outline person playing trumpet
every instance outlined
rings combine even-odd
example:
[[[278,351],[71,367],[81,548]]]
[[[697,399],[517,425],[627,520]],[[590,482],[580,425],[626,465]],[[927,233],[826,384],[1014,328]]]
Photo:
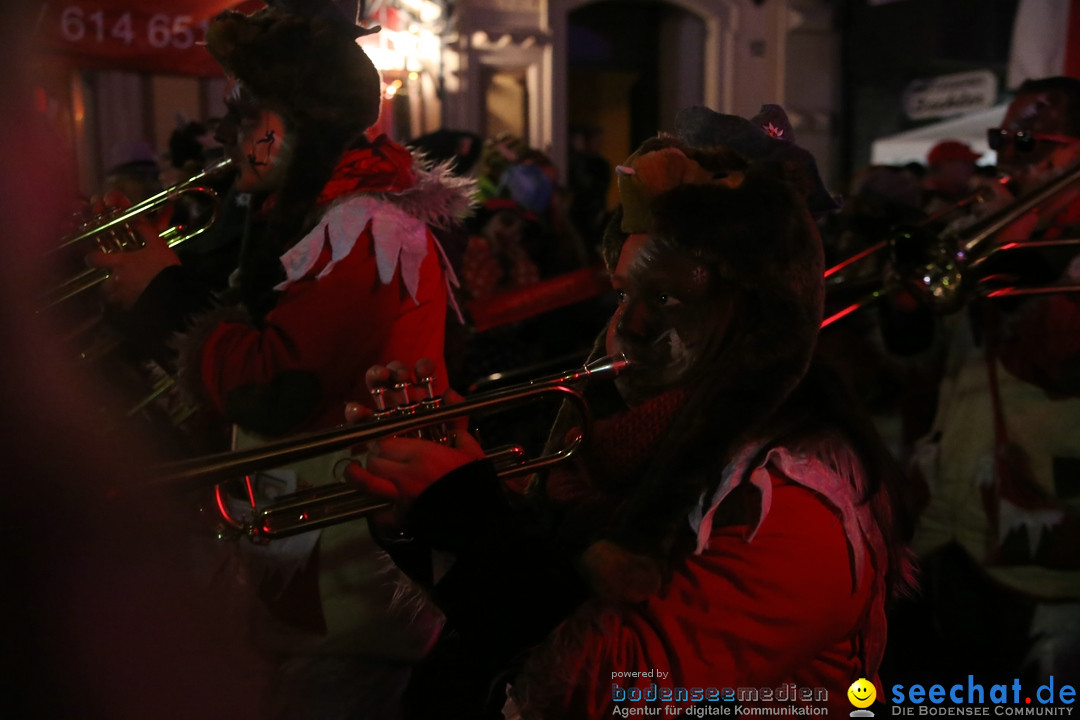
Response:
[[[810,212],[833,208],[810,156],[796,145],[781,108],[768,106],[752,121],[695,107],[678,115],[676,134],[649,139],[617,170],[621,204],[604,237],[603,250],[618,302],[595,353],[625,355],[632,367],[612,383],[591,383],[585,393],[599,418],[582,460],[532,479],[524,494],[503,485],[473,439],[460,432],[449,446],[408,438],[383,438],[346,473],[361,489],[392,501],[392,507],[371,519],[392,554],[405,546],[401,565],[426,585],[449,619],[438,643],[414,674],[405,704],[406,717],[606,718],[644,704],[682,712],[693,703],[726,699],[706,693],[708,688],[813,688],[818,700],[795,700],[848,713],[847,688],[861,678],[875,685],[886,637],[885,598],[906,583],[904,552],[895,539],[890,487],[897,477],[887,452],[837,380],[813,360],[824,295],[822,247]],[[382,388],[412,374],[401,364],[369,370],[368,384]],[[573,431],[572,423],[560,422],[551,435],[555,441]],[[433,562],[415,562],[422,549],[432,550]],[[701,689],[683,698],[678,689]]]
[[[230,76],[229,116],[235,135],[228,143],[237,168],[236,190],[269,194],[262,206],[262,232],[244,237],[235,282],[241,302],[185,317],[207,303],[207,297],[183,292],[183,266],[157,238],[147,237],[147,249],[131,253],[93,256],[92,262],[113,272],[104,290],[111,302],[131,307],[145,321],[144,334],[162,339],[179,325],[179,380],[191,395],[219,411],[241,429],[242,443],[338,424],[342,405],[364,387],[364,368],[400,356],[432,358],[435,387],[445,388],[444,326],[453,307],[454,270],[448,258],[464,248],[461,221],[471,207],[471,180],[452,177],[446,167],[431,169],[386,136],[368,138],[364,133],[378,119],[382,79],[356,39],[365,33],[327,1],[282,6],[275,3],[248,15],[230,10],[216,17],[208,28],[206,46]],[[263,601],[254,606],[255,641],[278,659],[277,694],[267,712],[273,717],[390,717],[410,664],[424,653],[439,625],[439,616],[428,604],[399,602],[402,578],[375,548],[363,523],[317,530],[265,546],[238,542],[246,576]],[[256,498],[330,480],[335,458],[324,458],[256,479]]]

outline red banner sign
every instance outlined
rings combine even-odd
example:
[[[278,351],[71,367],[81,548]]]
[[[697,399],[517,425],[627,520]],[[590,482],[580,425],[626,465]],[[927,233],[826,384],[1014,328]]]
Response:
[[[219,75],[221,69],[204,47],[205,33],[210,20],[221,11],[231,8],[250,11],[264,5],[258,0],[158,0],[152,2],[133,2],[129,0],[62,0],[48,3],[38,26],[39,46],[44,52],[60,56],[77,66],[166,74]]]

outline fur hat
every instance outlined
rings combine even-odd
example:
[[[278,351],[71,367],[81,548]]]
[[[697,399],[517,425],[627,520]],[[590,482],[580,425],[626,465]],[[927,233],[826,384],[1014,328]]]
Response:
[[[352,24],[331,2],[313,0],[290,11],[274,4],[248,15],[235,11],[222,12],[211,22],[206,35],[207,48],[219,63],[253,93],[259,101],[280,114],[290,123],[303,128],[312,126],[328,128],[356,136],[376,122],[380,108],[381,80],[378,71],[356,41],[357,37],[378,31],[378,27],[367,29]]]
[[[238,82],[235,89],[241,115],[250,106],[272,110],[283,117],[289,150],[286,167],[270,216],[259,238],[245,238],[241,248],[239,282],[241,298],[258,324],[276,301],[275,287],[284,277],[280,257],[313,224],[317,198],[347,147],[363,138],[363,132],[378,119],[382,84],[378,72],[355,39],[378,29],[357,28],[330,0],[274,0],[271,5],[249,15],[229,10],[217,16],[208,27],[206,44],[210,52]],[[228,121],[218,127],[219,139],[227,145],[234,141]]]
[[[733,296],[735,319],[720,347],[692,379],[694,385],[652,462],[613,525],[586,552],[581,561],[594,587],[602,594],[625,600],[640,600],[658,589],[676,540],[685,527],[687,515],[705,492],[714,489],[725,466],[745,443],[767,439],[777,433],[778,411],[807,373],[820,326],[824,300],[824,259],[820,236],[808,210],[806,188],[814,186],[796,172],[805,166],[758,162],[722,146],[694,147],[677,137],[664,134],[643,144],[617,171],[622,204],[605,235],[602,248],[605,261],[613,268],[628,234],[646,232],[660,245],[682,251],[707,264]]]
[[[811,153],[796,144],[794,132],[785,111],[777,104],[767,104],[762,106],[758,114],[748,120],[738,116],[719,113],[703,106],[695,106],[681,110],[676,116],[674,135],[688,145],[696,148],[723,147],[736,151],[755,163],[768,167],[794,185],[805,198],[807,206],[814,217],[818,218],[840,207],[840,202],[824,187],[814,158]]]

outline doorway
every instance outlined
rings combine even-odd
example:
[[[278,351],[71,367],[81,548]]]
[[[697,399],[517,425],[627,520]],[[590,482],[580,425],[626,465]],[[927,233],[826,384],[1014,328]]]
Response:
[[[482,137],[492,138],[505,133],[524,140],[529,145],[531,141],[528,130],[529,100],[525,68],[512,68],[484,65],[481,69],[485,100],[485,112],[483,118]]]
[[[625,0],[606,0],[575,8],[567,16],[567,119],[570,136],[583,132],[595,134],[592,147],[614,167],[621,162],[642,142],[663,130],[671,130],[677,109],[705,102],[705,52],[706,24],[701,17],[679,6],[664,2],[637,2]],[[614,184],[608,194],[609,206],[618,201]]]

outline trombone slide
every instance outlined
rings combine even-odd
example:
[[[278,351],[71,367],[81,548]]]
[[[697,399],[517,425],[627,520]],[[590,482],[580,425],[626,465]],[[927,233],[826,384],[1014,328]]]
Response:
[[[1001,298],[1077,291],[1077,283],[1052,284],[1039,287],[990,287],[977,272],[990,257],[1015,249],[1054,248],[1080,245],[1080,239],[1031,240],[991,245],[993,238],[1028,212],[1054,199],[1080,182],[1080,162],[1067,170],[958,234],[935,237],[937,245],[929,246],[919,235],[925,223],[895,232],[888,241],[882,241],[828,269],[825,274],[827,280],[853,264],[888,248],[892,248],[894,271],[893,281],[902,281],[941,312],[954,312],[970,297]],[[872,305],[893,290],[887,278],[875,289],[854,302],[828,315],[822,324],[824,328],[860,309]],[[909,259],[904,267],[895,268],[897,252],[921,254],[917,261]]]

